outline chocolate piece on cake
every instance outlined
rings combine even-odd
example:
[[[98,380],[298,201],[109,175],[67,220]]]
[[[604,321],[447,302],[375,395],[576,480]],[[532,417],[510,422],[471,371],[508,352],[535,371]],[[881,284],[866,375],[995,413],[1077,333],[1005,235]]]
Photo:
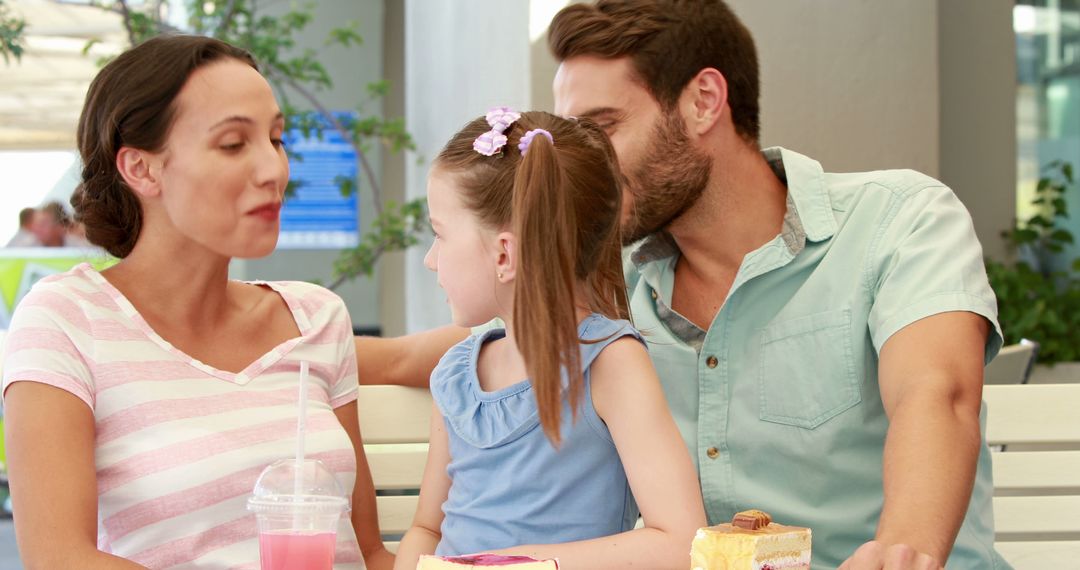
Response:
[[[811,531],[807,528],[789,526],[772,523],[769,514],[753,510],[737,513],[732,522],[699,529],[692,543],[691,566],[692,570],[809,570],[811,558]]]

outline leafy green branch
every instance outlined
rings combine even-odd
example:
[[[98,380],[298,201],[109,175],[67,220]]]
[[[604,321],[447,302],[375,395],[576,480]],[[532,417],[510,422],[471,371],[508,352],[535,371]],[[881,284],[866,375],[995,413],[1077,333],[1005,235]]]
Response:
[[[12,14],[4,0],[0,0],[0,53],[3,57],[6,64],[10,65],[12,57],[17,63],[20,59],[25,50],[24,37],[26,22],[22,19]]]

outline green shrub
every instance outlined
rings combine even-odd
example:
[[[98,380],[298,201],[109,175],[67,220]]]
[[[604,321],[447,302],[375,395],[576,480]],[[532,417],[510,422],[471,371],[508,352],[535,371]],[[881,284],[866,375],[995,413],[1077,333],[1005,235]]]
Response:
[[[1025,220],[1018,220],[1012,228],[1001,233],[1016,256],[1016,260],[1009,263],[986,259],[986,267],[990,283],[997,296],[999,316],[1006,344],[1016,343],[1025,338],[1040,343],[1039,362],[1044,364],[1080,360],[1080,280],[1076,277],[1080,269],[1080,257],[1066,264],[1064,269],[1054,269],[1055,264],[1061,265],[1060,257],[1075,238],[1062,222],[1068,219],[1066,194],[1074,184],[1072,164],[1061,161],[1053,161],[1044,167],[1033,202],[1039,212]]]

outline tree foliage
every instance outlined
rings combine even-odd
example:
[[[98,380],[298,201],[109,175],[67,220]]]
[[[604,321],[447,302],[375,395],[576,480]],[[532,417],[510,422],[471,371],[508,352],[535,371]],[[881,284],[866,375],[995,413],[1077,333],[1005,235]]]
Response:
[[[11,13],[10,8],[6,5],[4,0],[0,0],[0,53],[6,64],[10,65],[12,60],[19,61],[25,49],[24,43],[25,21]]]

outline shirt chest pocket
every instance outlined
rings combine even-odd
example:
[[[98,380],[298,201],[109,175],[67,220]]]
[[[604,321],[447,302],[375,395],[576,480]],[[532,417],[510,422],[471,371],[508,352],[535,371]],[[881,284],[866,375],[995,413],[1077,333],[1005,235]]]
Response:
[[[808,429],[814,429],[859,403],[861,399],[852,346],[851,309],[839,309],[800,317],[771,324],[762,331],[759,370],[759,416],[761,420]]]

